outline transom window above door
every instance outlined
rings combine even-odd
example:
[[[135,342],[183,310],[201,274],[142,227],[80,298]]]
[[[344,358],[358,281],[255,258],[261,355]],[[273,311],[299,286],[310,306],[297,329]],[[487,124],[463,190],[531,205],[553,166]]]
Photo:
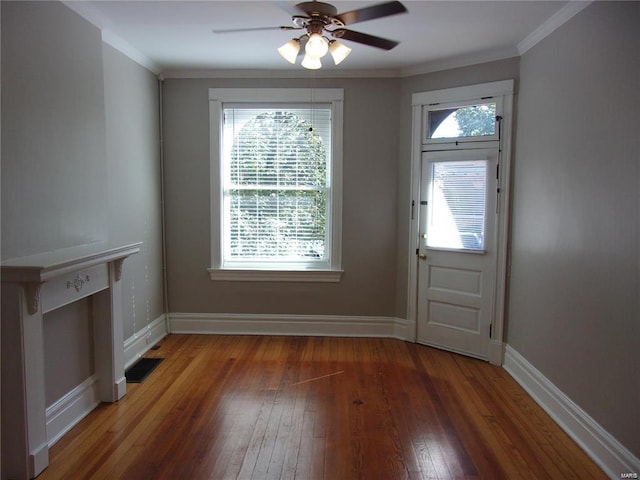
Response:
[[[496,103],[486,103],[477,105],[469,105],[428,111],[428,138],[434,139],[443,138],[476,137],[493,136],[496,131]]]
[[[423,107],[423,144],[452,144],[459,145],[467,142],[494,141],[499,139],[499,117],[496,112],[500,110],[500,99],[489,98],[450,103],[434,103]]]

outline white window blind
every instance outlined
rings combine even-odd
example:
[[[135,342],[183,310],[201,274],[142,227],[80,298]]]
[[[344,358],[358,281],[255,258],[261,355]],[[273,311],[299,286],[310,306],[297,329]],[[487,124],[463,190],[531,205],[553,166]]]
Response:
[[[290,264],[295,267],[328,265],[330,258],[330,225],[329,221],[331,152],[331,104],[297,105],[269,105],[223,104],[222,188],[223,192],[222,227],[222,247],[223,267],[263,268],[275,265]]]
[[[474,250],[484,250],[487,173],[487,161],[482,160],[473,161],[458,161],[432,162],[431,167],[431,176],[429,202],[430,212],[427,228],[427,247]]]

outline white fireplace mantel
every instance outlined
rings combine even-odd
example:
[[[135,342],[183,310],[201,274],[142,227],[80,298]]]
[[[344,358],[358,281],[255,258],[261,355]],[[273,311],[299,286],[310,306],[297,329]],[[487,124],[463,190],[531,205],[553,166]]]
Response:
[[[1,265],[2,299],[1,334],[1,388],[2,480],[35,478],[48,464],[48,442],[46,428],[46,413],[44,359],[43,314],[91,295],[94,341],[94,360],[100,400],[114,403],[127,393],[124,366],[121,280],[122,266],[125,258],[140,251],[141,242],[123,244],[97,243],[3,261]]]

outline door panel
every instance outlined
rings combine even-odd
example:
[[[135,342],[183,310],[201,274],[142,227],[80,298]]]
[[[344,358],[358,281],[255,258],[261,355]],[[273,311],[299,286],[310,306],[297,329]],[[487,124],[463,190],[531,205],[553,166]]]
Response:
[[[497,149],[479,150],[424,152],[422,162],[419,265],[418,270],[418,342],[485,359],[488,355],[489,329],[493,313],[496,264],[496,179]]]
[[[481,291],[481,280],[482,276],[481,272],[465,269],[456,268],[444,266],[434,266],[430,268],[429,277],[429,288],[439,290],[442,292],[458,293],[470,295],[480,295]]]

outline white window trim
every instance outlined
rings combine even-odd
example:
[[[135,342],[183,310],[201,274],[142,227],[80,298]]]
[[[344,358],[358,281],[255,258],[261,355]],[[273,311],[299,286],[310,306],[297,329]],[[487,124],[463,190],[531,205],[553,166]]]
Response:
[[[301,89],[267,88],[250,89],[240,88],[209,88],[209,94],[211,198],[210,203],[211,266],[207,269],[212,280],[241,281],[284,281],[307,282],[339,282],[343,272],[341,268],[342,214],[342,159],[343,137],[343,89]],[[331,191],[330,205],[331,213],[331,224],[326,227],[330,229],[331,245],[329,268],[315,269],[305,266],[298,269],[275,269],[271,268],[233,269],[222,267],[221,222],[222,214],[222,179],[219,165],[220,161],[222,130],[222,114],[223,104],[232,102],[261,103],[301,103],[310,105],[314,103],[330,103],[332,107],[332,160],[330,173]]]
[[[414,111],[414,138],[419,140],[420,144],[425,150],[430,149],[437,150],[475,148],[489,148],[498,147],[497,134],[494,140],[490,137],[464,137],[449,139],[427,139],[427,129],[424,116],[429,109],[437,109],[446,106],[458,106],[485,101],[491,98],[496,104],[496,115],[504,115],[505,111],[512,107],[505,102],[511,101],[514,85],[513,79],[494,82],[416,93],[412,94],[412,104]],[[414,140],[413,153],[415,157],[418,145]],[[504,136],[503,130],[503,142],[508,140]],[[412,164],[416,162],[414,157]],[[417,188],[413,184],[411,188]]]

